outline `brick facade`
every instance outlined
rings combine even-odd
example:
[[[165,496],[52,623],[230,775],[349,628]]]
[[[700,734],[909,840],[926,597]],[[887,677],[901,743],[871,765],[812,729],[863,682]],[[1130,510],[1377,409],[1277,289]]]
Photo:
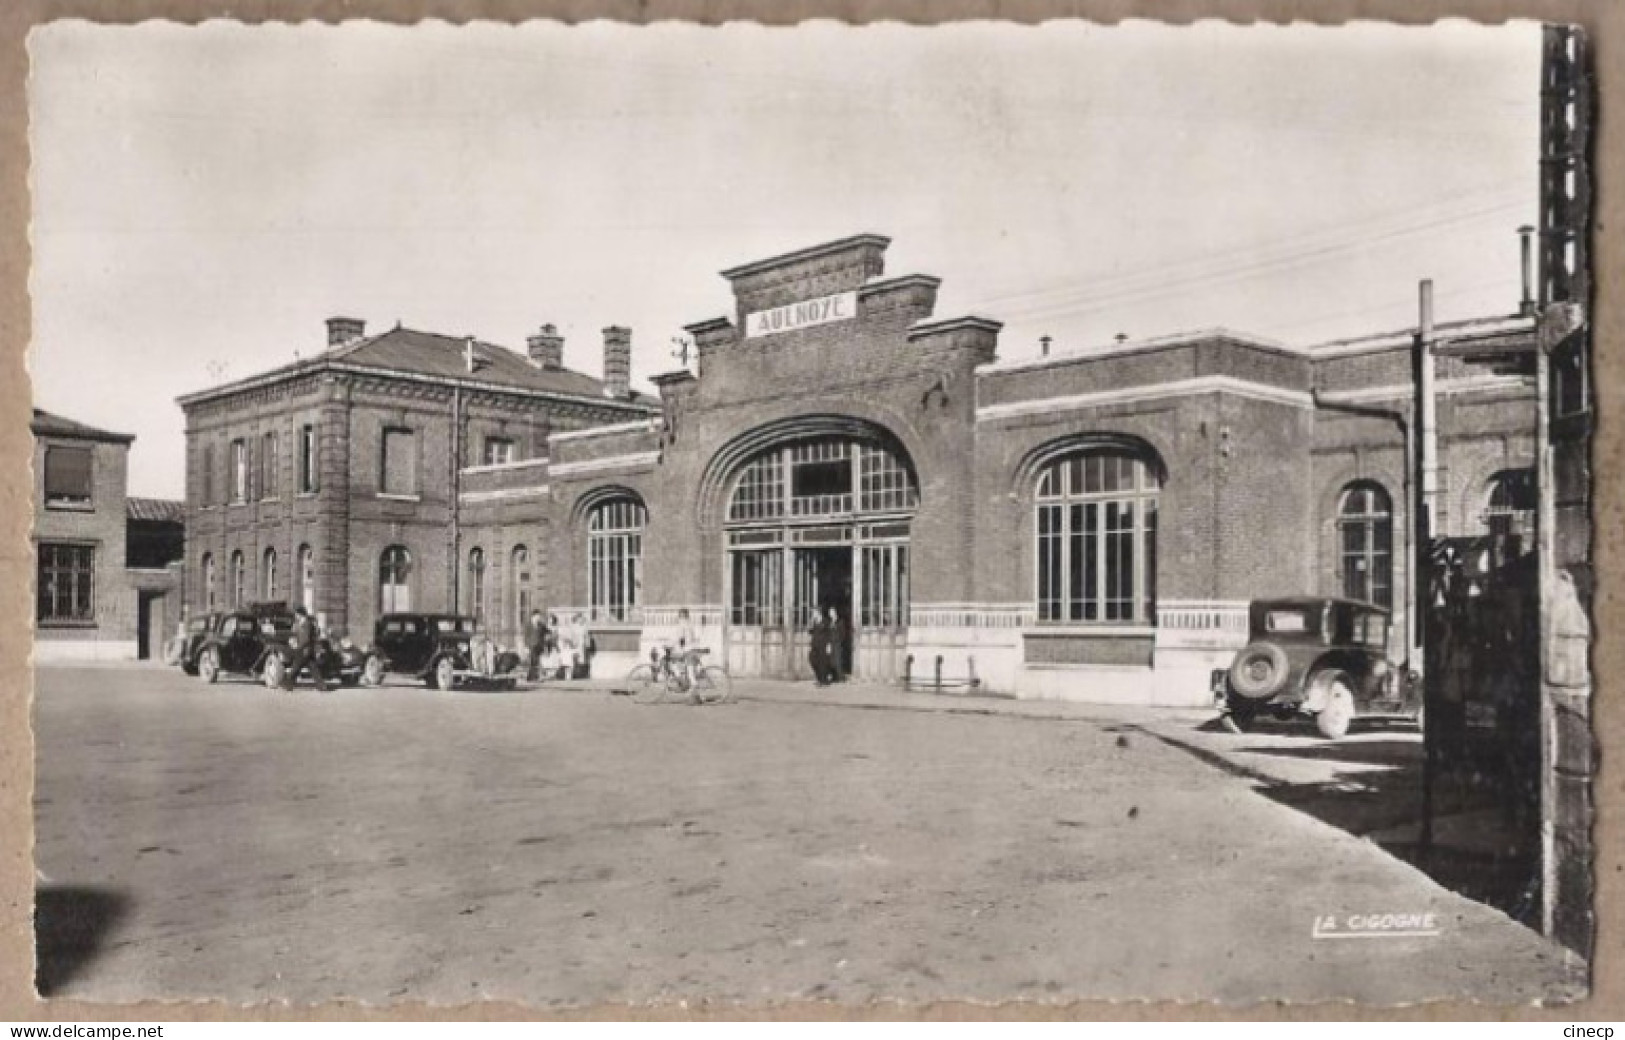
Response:
[[[941,673],[1021,695],[1203,704],[1209,675],[1245,637],[1245,601],[1270,594],[1345,593],[1341,512],[1350,485],[1380,487],[1388,504],[1396,658],[1406,657],[1410,528],[1406,454],[1413,349],[1407,333],[1299,349],[1224,329],[1011,362],[996,359],[997,321],[935,316],[937,278],[885,273],[886,238],[864,235],[724,271],[734,295],[729,314],[691,325],[697,368],[656,377],[660,400],[509,395],[453,378],[409,384],[314,361],[274,379],[188,398],[189,507],[199,518],[193,556],[274,540],[288,552],[302,538],[320,547],[319,600],[332,622],[362,634],[376,612],[379,553],[393,543],[412,551],[414,604],[473,611],[470,551],[484,557],[481,609],[501,639],[513,642],[520,592],[514,548],[525,547],[524,596],[550,613],[589,615],[602,671],[616,671],[670,636],[684,607],[707,645],[741,672],[807,673],[795,635],[778,626],[731,622],[733,552],[763,552],[782,573],[781,601],[791,600],[804,563],[833,584],[908,572],[903,621],[862,632],[855,667],[872,678]],[[1038,617],[1037,479],[1046,465],[1093,451],[1119,452],[1155,473],[1156,532],[1137,542],[1156,564],[1123,558],[1154,587],[1154,604],[1119,623],[1047,623]],[[1532,463],[1533,386],[1444,357],[1438,362],[1442,529],[1454,534],[1480,530],[1490,480]],[[910,506],[864,515],[861,495],[817,514],[758,524],[730,521],[727,505],[750,460],[811,442],[869,446],[904,465],[918,489]],[[208,443],[218,470],[233,438],[270,426],[286,431],[314,416],[322,430],[322,487],[315,497],[233,508],[200,501],[199,451]],[[594,598],[592,516],[603,504],[631,500],[644,509],[636,580],[601,566],[599,582],[635,583],[635,608],[621,614]],[[383,429],[412,428],[419,457],[415,498],[379,497]],[[1531,336],[1528,321],[1501,318],[1440,328],[1446,337]],[[548,330],[531,345],[532,369],[557,373]],[[488,436],[513,442],[512,460],[485,464],[480,447]],[[605,333],[618,361],[624,329]],[[882,560],[903,546],[907,567]]]

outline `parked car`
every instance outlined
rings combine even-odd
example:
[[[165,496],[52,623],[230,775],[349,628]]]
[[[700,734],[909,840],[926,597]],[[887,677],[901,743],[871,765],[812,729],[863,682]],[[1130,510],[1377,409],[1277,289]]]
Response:
[[[1214,696],[1222,701],[1226,724],[1240,730],[1266,712],[1283,721],[1304,715],[1313,718],[1321,735],[1334,740],[1345,736],[1353,719],[1376,717],[1422,719],[1422,688],[1420,682],[1387,658],[1391,621],[1388,611],[1369,604],[1332,598],[1296,597],[1253,601],[1249,607],[1249,644],[1237,652],[1230,668],[1213,673]]]
[[[204,642],[217,628],[225,615],[217,612],[192,616],[186,623],[177,662],[185,674],[194,676],[198,674],[198,658]]]
[[[382,616],[376,623],[373,643],[366,658],[361,680],[365,685],[380,685],[388,675],[407,675],[422,681],[432,688],[450,690],[459,685],[488,686],[511,689],[516,686],[522,658],[514,651],[496,651],[489,671],[477,667],[471,647],[476,637],[477,621],[468,615],[393,613]]]
[[[182,669],[210,683],[217,682],[221,675],[242,675],[279,686],[294,652],[288,643],[294,624],[294,615],[284,602],[255,604],[235,610],[206,615],[197,621],[197,632],[188,631],[188,644],[181,658]],[[326,679],[343,684],[359,682],[366,656],[352,647],[348,652],[323,640],[316,657]]]

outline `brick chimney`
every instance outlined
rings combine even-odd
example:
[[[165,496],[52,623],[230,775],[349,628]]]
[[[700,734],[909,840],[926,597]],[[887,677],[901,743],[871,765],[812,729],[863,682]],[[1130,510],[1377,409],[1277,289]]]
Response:
[[[631,397],[630,383],[631,331],[625,327],[611,326],[603,330],[604,344],[604,380],[606,396],[618,399],[627,399]]]
[[[365,322],[361,319],[335,316],[329,318],[326,322],[328,333],[328,348],[345,345],[364,336]]]
[[[548,324],[542,326],[538,333],[532,335],[527,339],[528,355],[532,363],[544,369],[557,369],[562,367],[562,353],[564,345],[564,338],[558,334],[554,325]]]

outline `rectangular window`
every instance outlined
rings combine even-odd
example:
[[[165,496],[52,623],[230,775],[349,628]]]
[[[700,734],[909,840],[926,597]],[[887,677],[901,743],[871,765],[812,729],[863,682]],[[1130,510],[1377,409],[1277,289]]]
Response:
[[[514,461],[515,455],[515,445],[511,439],[496,437],[487,437],[484,442],[483,457],[483,465],[505,465]]]
[[[853,470],[847,442],[841,441],[820,441],[794,446],[791,450],[790,488],[793,514],[799,516],[824,515],[851,512],[853,504]]]
[[[45,448],[44,465],[44,493],[46,506],[87,507],[93,505],[93,449],[89,447],[73,447],[52,445]]]
[[[386,495],[413,496],[417,493],[415,436],[412,430],[401,428],[386,428],[383,433],[382,452],[381,492]]]
[[[215,467],[213,445],[206,444],[202,447],[200,464],[201,472],[201,504],[205,506],[215,505],[216,499]]]
[[[261,450],[259,458],[258,488],[259,496],[262,500],[274,499],[279,496],[278,477],[278,437],[275,431],[263,433],[261,440]]]
[[[38,546],[37,603],[37,619],[40,623],[81,624],[94,622],[94,576],[95,548],[88,545],[43,543]]]
[[[783,558],[781,549],[762,551],[745,551],[732,553],[731,623],[752,626],[776,626],[781,624]]]
[[[319,476],[317,427],[313,424],[305,424],[300,429],[299,440],[298,491],[302,494],[316,494],[319,490]]]
[[[241,438],[231,441],[231,461],[232,483],[231,502],[242,503],[249,499],[249,464],[247,442]]]
[[[909,600],[907,556],[907,547],[902,545],[865,546],[862,550],[862,599],[860,605],[860,625],[866,629],[899,629],[908,626]]]
[[[1038,508],[1037,572],[1039,580],[1038,601],[1039,619],[1043,621],[1062,621],[1061,601],[1062,591],[1062,556],[1061,529],[1062,507],[1058,505],[1045,505]]]

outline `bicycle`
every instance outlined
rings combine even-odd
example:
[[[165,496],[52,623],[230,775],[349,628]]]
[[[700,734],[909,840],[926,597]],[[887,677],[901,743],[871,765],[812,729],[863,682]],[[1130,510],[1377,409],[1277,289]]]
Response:
[[[681,656],[686,659],[687,668],[677,668],[677,657],[670,646],[650,653],[651,661],[635,666],[627,676],[635,703],[646,704],[684,700],[698,704],[730,703],[735,699],[731,678],[725,668],[719,665],[701,665],[700,658],[708,650],[698,649],[684,652]]]

